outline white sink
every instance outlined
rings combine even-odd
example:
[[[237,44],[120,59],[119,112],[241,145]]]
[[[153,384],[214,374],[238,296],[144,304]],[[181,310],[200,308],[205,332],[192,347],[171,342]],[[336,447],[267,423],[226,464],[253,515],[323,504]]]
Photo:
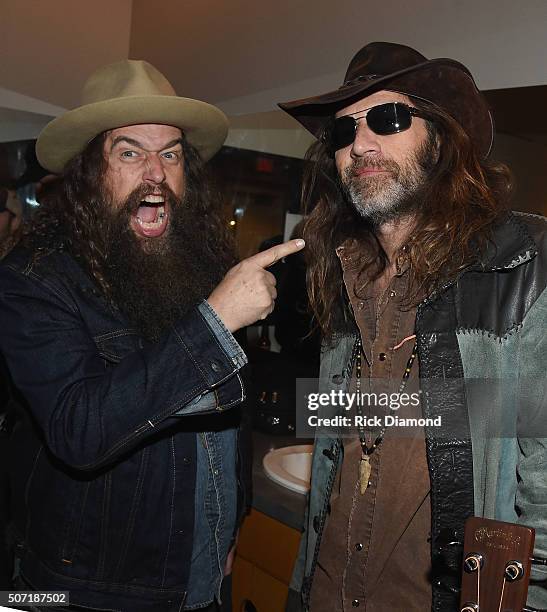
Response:
[[[263,465],[266,475],[275,482],[291,490],[302,494],[306,494],[310,487],[311,468],[313,445],[297,445],[276,449],[269,452],[263,457]]]

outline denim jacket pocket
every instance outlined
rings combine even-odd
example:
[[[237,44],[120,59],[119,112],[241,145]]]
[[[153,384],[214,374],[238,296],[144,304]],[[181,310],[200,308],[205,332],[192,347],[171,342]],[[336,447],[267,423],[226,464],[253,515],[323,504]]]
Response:
[[[120,329],[93,337],[100,356],[106,363],[115,364],[120,362],[125,356],[142,348],[142,340],[135,330],[128,329]]]

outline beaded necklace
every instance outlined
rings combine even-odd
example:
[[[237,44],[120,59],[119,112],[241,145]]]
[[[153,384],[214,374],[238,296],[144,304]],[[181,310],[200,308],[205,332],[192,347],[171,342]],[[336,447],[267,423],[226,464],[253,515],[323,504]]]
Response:
[[[360,494],[364,494],[369,484],[369,479],[371,471],[370,457],[382,443],[386,428],[385,423],[370,446],[367,445],[364,427],[358,426],[359,437],[362,453],[359,465],[359,472]],[[357,399],[356,406],[357,414],[362,418],[361,403],[359,400],[361,388],[361,363],[362,345],[360,337],[356,342],[355,352],[356,374],[356,387]],[[414,362],[417,354],[417,341],[413,347],[412,352],[407,362],[399,388],[399,395],[402,394],[405,388]]]

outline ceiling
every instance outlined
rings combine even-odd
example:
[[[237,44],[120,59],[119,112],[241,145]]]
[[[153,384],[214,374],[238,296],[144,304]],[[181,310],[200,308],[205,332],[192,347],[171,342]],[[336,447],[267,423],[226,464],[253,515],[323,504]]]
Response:
[[[355,0],[281,0],[260,3],[255,0],[171,0],[161,3],[149,0],[95,0],[91,3],[67,0],[0,0],[0,53],[4,60],[0,65],[0,140],[5,140],[6,126],[10,123],[10,139],[19,124],[22,134],[37,133],[50,117],[79,104],[80,89],[87,76],[99,66],[125,58],[147,59],[165,73],[180,95],[207,100],[220,106],[233,120],[232,139],[243,141],[248,130],[259,130],[266,141],[277,130],[297,130],[295,122],[276,111],[276,102],[318,93],[339,86],[350,57],[361,45],[372,40],[393,40],[416,47],[428,57],[454,57],[469,66],[482,90],[514,89],[518,101],[528,88],[535,104],[544,104],[547,73],[544,42],[547,7],[545,0],[527,0],[519,4],[511,0],[417,0],[405,5],[399,0],[374,3]],[[521,133],[547,128],[532,124],[531,115],[519,116]],[[499,128],[516,120],[511,100],[502,119],[496,118]],[[497,104],[504,105],[504,92],[492,94]],[[299,140],[295,147],[302,148],[306,142]]]
[[[417,48],[428,57],[454,57],[470,67],[481,89],[490,89],[547,84],[547,64],[545,60],[545,25],[547,21],[547,1],[530,0],[520,3],[509,0],[428,0],[367,2],[362,0],[281,0],[274,2],[258,2],[254,0],[192,0],[158,3],[147,0],[133,0],[130,57],[148,59],[171,77],[179,94],[206,99],[220,105],[230,114],[268,111],[275,108],[275,102],[303,97],[339,86],[350,58],[364,43],[376,40],[397,41]]]

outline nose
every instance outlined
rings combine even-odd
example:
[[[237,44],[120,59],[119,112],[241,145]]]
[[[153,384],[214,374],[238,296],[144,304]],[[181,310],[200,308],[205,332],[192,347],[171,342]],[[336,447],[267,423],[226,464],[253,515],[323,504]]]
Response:
[[[357,123],[357,127],[354,141],[351,150],[351,156],[354,158],[358,158],[368,154],[379,154],[381,149],[379,136],[372,131],[367,125],[365,120],[362,120]]]
[[[164,168],[160,156],[156,153],[148,153],[146,159],[143,175],[143,180],[145,183],[157,185],[162,183],[166,177]]]

